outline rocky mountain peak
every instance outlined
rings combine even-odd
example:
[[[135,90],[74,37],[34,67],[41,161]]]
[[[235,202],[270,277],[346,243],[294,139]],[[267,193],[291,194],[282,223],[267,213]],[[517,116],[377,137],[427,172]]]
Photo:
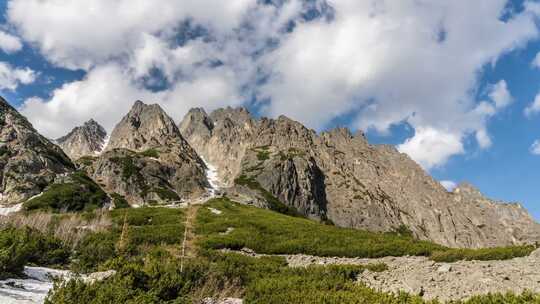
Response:
[[[45,187],[54,182],[55,178],[59,175],[71,172],[76,168],[60,148],[38,133],[24,116],[19,114],[17,110],[8,104],[6,100],[0,97],[0,204],[15,204],[26,200],[34,195],[41,193]]]
[[[453,193],[465,197],[472,199],[477,198],[482,198],[484,197],[480,190],[471,184],[467,182],[461,182],[453,191]]]
[[[179,126],[179,130],[183,136],[187,137],[194,133],[202,134],[200,135],[203,136],[209,137],[211,131],[214,127],[214,123],[203,108],[191,108],[188,112],[184,117],[182,121]]]
[[[107,146],[107,150],[118,148],[124,148],[136,151],[139,151],[161,146],[176,145],[178,144],[183,145],[187,144],[182,137],[178,128],[173,121],[158,104],[145,104],[141,101],[136,101],[130,110],[114,128]]]
[[[310,217],[330,220],[338,226],[380,231],[392,231],[404,225],[408,227],[416,237],[455,247],[481,247],[513,245],[540,239],[540,228],[523,209],[489,200],[471,185],[464,184],[457,188],[457,193],[449,193],[413,160],[390,145],[370,145],[361,131],[353,135],[348,128],[338,128],[318,134],[298,122],[286,117],[253,119],[247,110],[227,108],[216,110],[208,115],[215,127],[211,130],[200,123],[207,117],[200,113],[200,118],[186,117],[181,125],[183,130],[190,130],[185,136],[195,150],[217,169],[218,175],[225,184],[230,187],[229,194],[236,199],[250,198],[247,202],[269,207],[256,191],[241,182],[247,180],[263,189],[285,204]]]
[[[103,149],[105,144],[107,133],[103,127],[93,119],[90,119],[81,126],[76,127],[66,135],[56,140],[57,143],[71,159],[75,160],[83,156],[99,154]]]
[[[243,124],[247,122],[252,120],[252,117],[250,113],[246,108],[240,107],[235,108],[229,107],[217,109],[210,114],[210,118],[215,122],[223,121],[227,118],[239,124]]]

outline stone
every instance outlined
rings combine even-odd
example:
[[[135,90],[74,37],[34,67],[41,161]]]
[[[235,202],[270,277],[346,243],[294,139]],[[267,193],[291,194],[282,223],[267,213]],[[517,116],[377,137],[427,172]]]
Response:
[[[103,127],[92,118],[81,126],[76,127],[66,135],[57,139],[56,142],[72,160],[76,160],[84,156],[94,156],[99,154],[104,148],[106,144],[106,139],[107,133]]]
[[[75,166],[61,148],[57,146],[36,131],[28,120],[20,114],[0,96],[0,206],[13,206],[23,202],[34,196],[39,194],[59,177],[67,175],[75,170]]]
[[[124,197],[131,205],[180,203],[185,200],[195,199],[206,194],[207,190],[210,186],[206,176],[206,167],[203,161],[182,136],[174,122],[158,104],[147,105],[138,100],[130,110],[115,127],[104,152],[96,158],[90,159],[80,164],[88,174],[110,194],[116,193]]]

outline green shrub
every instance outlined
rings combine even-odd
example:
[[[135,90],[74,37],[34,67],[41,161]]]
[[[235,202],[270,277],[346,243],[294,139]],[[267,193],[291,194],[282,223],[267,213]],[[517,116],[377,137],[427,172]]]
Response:
[[[25,265],[32,264],[41,266],[64,265],[68,262],[70,254],[69,250],[63,245],[61,241],[49,235],[44,234],[36,230],[28,228],[20,229],[8,227],[0,230],[0,279],[19,276],[22,272]]]
[[[93,233],[87,235],[80,241],[75,249],[74,260],[72,264],[72,269],[78,272],[90,272],[96,270],[97,266],[115,257],[116,256],[115,245],[118,240],[119,233],[111,232],[99,232]]]
[[[100,186],[90,179],[85,173],[78,171],[70,175],[70,182],[54,184],[50,186],[39,196],[25,202],[23,206],[24,210],[28,211],[40,209],[43,210],[48,210],[56,212],[87,211],[102,207],[107,200],[107,196]]]
[[[105,264],[117,257],[122,256],[127,258],[140,256],[144,255],[147,251],[162,245],[180,245],[183,238],[184,228],[183,224],[184,220],[184,212],[180,209],[158,208],[149,208],[142,208],[116,209],[110,212],[112,222],[112,226],[108,231],[88,234],[78,244],[75,249],[74,260],[72,265],[72,269],[79,272],[89,272],[99,270],[100,266]],[[127,226],[127,233],[123,250],[118,250],[117,246],[121,237],[123,227],[125,218]]]
[[[203,248],[219,249],[224,248],[238,249],[245,247],[252,249],[259,253],[276,254],[307,254],[319,256],[367,257],[402,256],[406,255],[429,256],[432,252],[445,249],[445,247],[429,242],[416,240],[410,236],[393,233],[375,233],[361,230],[341,228],[322,224],[308,219],[291,217],[263,209],[237,204],[225,199],[215,199],[207,205],[220,210],[224,213],[216,216],[206,208],[201,208],[198,213],[196,231],[201,236],[200,243]],[[221,234],[230,226],[235,229],[227,234]]]
[[[157,149],[151,148],[152,149],[148,149],[142,152],[138,153],[139,155],[144,157],[159,158],[159,151]]]
[[[112,193],[111,196],[113,200],[113,204],[115,209],[131,208],[125,197],[117,193]]]
[[[505,260],[520,257],[527,256],[537,248],[531,245],[529,246],[522,246],[500,247],[493,248],[471,249],[447,249],[443,251],[436,251],[431,255],[431,259],[437,262],[453,262],[461,260]]]

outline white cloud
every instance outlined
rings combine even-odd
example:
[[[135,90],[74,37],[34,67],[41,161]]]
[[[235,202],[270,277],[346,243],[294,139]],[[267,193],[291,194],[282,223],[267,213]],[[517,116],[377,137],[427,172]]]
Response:
[[[423,128],[417,128],[413,137],[408,139],[402,144],[398,146],[398,150],[409,155],[425,169],[430,169],[446,162],[450,156],[464,153],[464,148],[459,135],[448,132],[435,129],[422,127]]]
[[[452,149],[441,151],[441,156],[426,156],[421,151],[432,150],[430,146],[420,149],[420,145],[429,145],[433,141],[410,139],[402,147],[409,147],[414,143],[415,148],[405,149],[411,156],[428,167],[442,164],[452,154],[464,152],[456,143],[465,139],[465,135],[478,133],[484,147],[488,144],[485,123],[488,116],[478,117],[474,96],[478,83],[479,72],[484,65],[495,62],[503,54],[521,46],[538,35],[534,12],[530,10],[515,15],[505,23],[499,19],[507,1],[502,0],[462,1],[376,1],[337,0],[331,2],[335,10],[335,21],[330,23],[323,21],[300,24],[296,30],[284,40],[282,46],[266,58],[267,67],[274,71],[270,82],[262,89],[263,95],[275,99],[266,108],[269,114],[287,113],[313,127],[319,128],[338,116],[354,110],[359,112],[355,125],[363,129],[373,128],[381,132],[388,131],[390,126],[406,121],[421,134],[428,130],[448,130],[453,136]],[[494,95],[498,107],[509,101],[504,95]]]
[[[441,185],[448,191],[450,192],[454,190],[457,186],[457,184],[453,181],[447,180],[444,180],[440,181]]]
[[[8,3],[7,16],[9,21],[15,25],[24,39],[38,45],[44,55],[53,62],[63,67],[88,69],[95,65],[123,55],[139,43],[141,34],[169,33],[179,25],[181,21],[190,18],[217,31],[227,31],[237,26],[246,10],[255,4],[255,0],[216,1],[210,0],[185,0],[181,1],[171,0],[154,1],[140,0],[94,0],[90,3],[83,1],[57,0],[13,0]],[[31,14],[27,12],[39,12],[39,14]]]
[[[10,54],[18,51],[21,50],[23,46],[22,43],[18,37],[12,35],[0,30],[0,49],[6,53]]]
[[[29,68],[16,68],[12,66],[6,62],[0,62],[0,89],[15,90],[21,84],[28,84],[34,82],[36,78],[36,73]]]
[[[528,106],[525,108],[524,112],[525,116],[529,117],[540,112],[540,93],[538,93],[535,98],[533,102]]]
[[[513,101],[513,97],[512,97],[510,92],[509,92],[507,84],[505,80],[501,80],[496,84],[492,86],[490,91],[489,96],[493,101],[495,103],[495,107],[498,109],[506,107]]]
[[[159,102],[177,119],[191,106],[205,106],[210,109],[220,106],[241,104],[254,95],[261,101],[263,114],[274,116],[285,114],[314,128],[321,129],[340,116],[355,111],[352,127],[386,132],[395,124],[405,122],[415,129],[415,135],[399,147],[428,169],[442,165],[453,155],[466,153],[462,142],[470,136],[475,138],[480,148],[488,148],[492,143],[486,122],[513,101],[504,79],[492,86],[488,93],[490,101],[475,100],[481,69],[488,64],[495,64],[498,58],[538,37],[536,19],[540,13],[538,4],[527,2],[525,10],[504,21],[499,18],[505,10],[506,0],[451,1],[377,0],[286,1],[281,7],[254,0],[222,1],[200,0],[167,1],[123,0],[96,0],[89,4],[78,1],[56,0],[12,0],[8,3],[7,18],[10,24],[24,40],[36,45],[48,60],[63,67],[87,69],[86,79],[62,86],[46,100],[28,100],[23,108],[40,131],[50,136],[58,136],[91,115],[110,127],[136,99]],[[204,27],[209,35],[182,44],[174,43],[184,20]],[[304,21],[300,13],[314,7],[322,10],[331,5],[332,17]],[[142,84],[153,81],[167,81],[167,88],[159,92],[152,92]],[[163,77],[153,78],[153,70],[159,70]],[[27,14],[37,10],[41,14]]]
[[[535,140],[531,146],[530,148],[530,152],[535,155],[540,155],[540,140]]]
[[[540,53],[539,51],[533,60],[532,63],[531,63],[533,67],[540,68]]]

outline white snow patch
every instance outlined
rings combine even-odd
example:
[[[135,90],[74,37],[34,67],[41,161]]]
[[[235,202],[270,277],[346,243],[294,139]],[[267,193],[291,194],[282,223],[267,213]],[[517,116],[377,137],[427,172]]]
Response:
[[[33,267],[25,266],[23,272],[27,279],[9,279],[0,281],[0,303],[5,304],[42,304],[48,292],[53,286],[53,281],[56,277],[65,280],[69,280],[77,278],[81,278],[84,282],[91,283],[105,279],[117,273],[113,270],[93,273],[86,275],[78,276],[67,270],[61,270],[43,267]]]
[[[201,157],[207,168],[206,172],[206,176],[210,186],[209,190],[208,188],[209,196],[212,198],[216,196],[220,188],[220,181],[219,181],[217,168],[212,165],[212,164],[208,163],[205,159]]]
[[[20,211],[22,208],[22,203],[14,205],[5,207],[0,207],[0,215],[5,216],[6,216],[12,213]]]
[[[222,211],[219,210],[211,207],[208,207],[208,208],[213,214],[220,215],[222,214]]]
[[[26,279],[9,279],[0,281],[0,303],[7,304],[42,304],[48,292],[53,286],[52,278],[59,277],[69,277],[71,272],[41,267],[24,267],[24,274],[29,277]]]

